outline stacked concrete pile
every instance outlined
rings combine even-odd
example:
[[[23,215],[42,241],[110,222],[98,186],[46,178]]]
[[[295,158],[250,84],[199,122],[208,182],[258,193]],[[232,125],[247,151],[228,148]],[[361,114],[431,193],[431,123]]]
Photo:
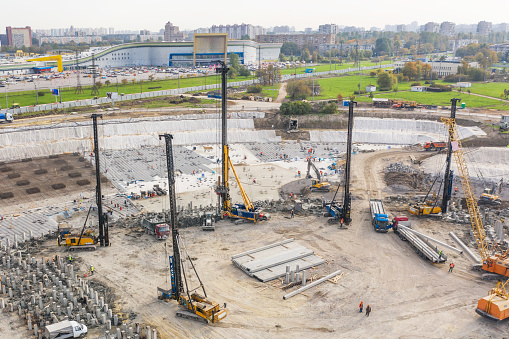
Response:
[[[0,307],[6,311],[12,313],[16,312],[26,325],[27,330],[37,337],[42,338],[45,326],[51,324],[66,320],[73,320],[86,325],[90,328],[102,327],[109,331],[114,326],[123,326],[123,329],[117,328],[115,338],[126,338],[142,338],[139,325],[134,328],[122,324],[118,317],[104,300],[104,296],[100,296],[89,283],[75,274],[73,265],[67,263],[57,255],[53,260],[38,259],[28,254],[4,246],[0,251],[1,281],[0,291],[2,296],[0,300]],[[110,338],[109,334],[105,337]]]

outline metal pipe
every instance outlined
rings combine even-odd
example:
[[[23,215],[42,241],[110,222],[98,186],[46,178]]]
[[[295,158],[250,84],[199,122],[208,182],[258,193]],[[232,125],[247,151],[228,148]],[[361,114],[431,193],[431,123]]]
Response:
[[[450,232],[449,234],[463,249],[477,264],[481,264],[481,262],[479,258],[472,252],[470,250],[453,232]]]
[[[410,228],[400,225],[398,225],[398,228],[402,228],[414,233],[425,238],[437,243],[443,246],[460,254],[462,253],[462,251],[456,248],[446,244],[442,242],[423,234]]]
[[[322,278],[314,282],[300,288],[288,294],[283,296],[283,299],[286,300],[308,289],[325,281],[334,277],[339,274],[342,270],[339,270]]]

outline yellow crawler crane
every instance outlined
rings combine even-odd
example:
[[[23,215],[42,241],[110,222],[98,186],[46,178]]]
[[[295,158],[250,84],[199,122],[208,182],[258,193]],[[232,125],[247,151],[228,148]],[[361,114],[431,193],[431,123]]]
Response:
[[[456,122],[454,118],[440,118],[446,124],[450,137],[454,157],[456,162],[470,217],[472,228],[478,249],[481,256],[483,270],[489,272],[509,277],[509,261],[507,257],[507,252],[502,253],[496,245],[492,246],[493,251],[490,251],[485,231],[479,211],[477,200],[474,194],[467,165],[458,132]],[[479,300],[476,312],[481,315],[491,319],[502,320],[509,317],[509,297],[507,291],[508,280],[504,283],[498,282],[496,287],[490,291],[490,295]],[[452,99],[454,108],[458,99]]]

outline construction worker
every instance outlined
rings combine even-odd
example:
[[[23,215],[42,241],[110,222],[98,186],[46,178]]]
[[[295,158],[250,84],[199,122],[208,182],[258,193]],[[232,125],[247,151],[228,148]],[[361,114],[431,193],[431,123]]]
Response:
[[[443,253],[441,250],[439,253],[439,261],[441,258]]]
[[[291,213],[291,218],[294,218],[294,211],[292,208]]]
[[[93,265],[90,265],[90,275],[92,275],[93,277],[94,273],[94,269]]]
[[[371,311],[371,308],[369,304],[366,308],[366,316],[370,316],[369,315]]]
[[[458,187],[455,187],[455,192],[459,191],[458,190]]]
[[[343,228],[344,220],[342,217],[340,223],[340,228]]]
[[[363,301],[361,301],[359,305],[359,313],[362,313],[363,311]]]
[[[69,264],[72,264],[72,257],[73,256],[69,255],[68,260],[69,260]]]
[[[449,270],[449,273],[452,273],[455,265],[453,264],[455,263],[451,262]]]

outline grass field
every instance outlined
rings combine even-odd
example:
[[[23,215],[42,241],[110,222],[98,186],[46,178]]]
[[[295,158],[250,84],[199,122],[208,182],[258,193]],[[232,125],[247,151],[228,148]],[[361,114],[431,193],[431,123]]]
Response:
[[[353,68],[353,62],[349,62],[347,63],[345,62],[341,64],[321,64],[313,66],[307,66],[303,67],[291,68],[281,69],[281,74],[295,74],[293,73],[301,74],[305,73],[305,68],[313,68],[315,72],[322,72],[334,70],[338,70],[350,68]],[[361,62],[361,66],[372,66],[376,64],[368,61],[363,61],[365,62]],[[381,66],[386,65],[392,63],[389,61],[384,61]]]
[[[467,107],[482,107],[488,109],[509,110],[509,103],[501,102],[498,98],[491,99],[470,95],[466,92],[460,93],[454,91],[437,93],[427,92],[410,92],[411,82],[398,83],[398,92],[375,92],[373,96],[381,98],[412,100],[422,104],[445,105],[450,105],[450,99],[455,98],[460,98],[462,103],[464,101]],[[377,77],[374,77],[353,75],[318,79],[314,81],[321,85],[321,92],[320,96],[315,96],[315,100],[335,99],[339,92],[346,99],[357,90],[360,80],[363,90],[368,84],[377,85]],[[509,90],[509,84],[501,83],[492,83],[490,84],[478,83],[472,85],[471,92],[489,96],[498,91],[503,92],[505,85]],[[371,102],[370,98],[366,96],[360,96],[356,95],[356,100],[363,102]]]
[[[118,84],[118,92],[126,94],[140,93],[142,87],[144,92],[155,91],[179,88],[179,83],[178,79],[144,81],[141,87],[139,82],[132,84],[130,81],[127,85]],[[20,92],[8,92],[8,97],[9,107],[13,103],[17,103],[21,106],[29,106],[36,105],[36,100],[35,91],[22,91]],[[220,83],[220,76],[209,76],[207,77],[196,77],[179,79],[181,88],[207,85]],[[62,88],[62,102],[69,101],[89,99],[94,98],[91,94],[91,86],[86,86],[83,94],[75,94],[75,90],[73,87],[69,88]],[[44,93],[44,96],[39,96],[39,104],[55,103],[55,98],[48,89],[37,91]],[[99,90],[99,97],[106,97],[106,92],[117,92],[116,83],[109,86],[105,86],[103,81],[103,85]],[[252,80],[252,78],[238,76],[234,79],[228,79],[229,82]],[[148,87],[161,87],[151,89]]]

